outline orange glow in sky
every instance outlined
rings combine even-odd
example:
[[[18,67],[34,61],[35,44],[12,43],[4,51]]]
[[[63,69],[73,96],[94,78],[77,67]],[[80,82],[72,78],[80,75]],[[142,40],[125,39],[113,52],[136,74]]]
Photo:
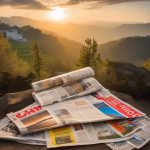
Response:
[[[62,22],[67,22],[80,24],[93,23],[99,24],[100,21],[117,22],[131,22],[135,23],[140,22],[150,22],[150,16],[149,18],[150,11],[149,6],[150,8],[150,1],[129,2],[129,1],[125,3],[120,3],[112,5],[105,5],[100,7],[96,7],[89,10],[90,6],[94,6],[90,2],[86,3],[80,3],[77,5],[67,5],[63,6],[59,5],[54,5],[52,6],[48,5],[51,0],[37,0],[40,2],[47,2],[47,6],[49,6],[49,9],[44,10],[40,9],[26,9],[26,7],[21,8],[15,7],[14,8],[11,4],[9,5],[0,5],[0,16],[5,17],[17,16],[28,17],[37,20],[56,21],[61,23]],[[66,1],[64,0],[54,0],[57,2]]]
[[[57,21],[58,22],[62,21],[66,18],[66,14],[64,8],[59,7],[55,7],[53,10],[48,13],[48,18],[52,20],[53,21]]]

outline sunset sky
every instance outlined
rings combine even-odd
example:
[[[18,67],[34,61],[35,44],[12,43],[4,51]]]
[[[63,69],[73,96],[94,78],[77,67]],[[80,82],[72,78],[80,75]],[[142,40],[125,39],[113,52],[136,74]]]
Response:
[[[132,23],[141,22],[150,22],[150,0],[0,0],[0,16],[2,17],[19,16],[28,17],[34,19],[41,20],[54,21],[63,22],[82,23],[86,23],[95,24],[101,21],[112,22],[134,22]]]

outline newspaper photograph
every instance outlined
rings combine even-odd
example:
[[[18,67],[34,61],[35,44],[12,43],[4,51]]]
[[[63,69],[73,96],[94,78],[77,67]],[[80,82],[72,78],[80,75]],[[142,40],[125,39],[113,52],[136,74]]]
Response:
[[[125,141],[121,141],[117,142],[109,143],[106,145],[109,147],[113,150],[128,150],[135,149],[133,148],[139,149],[149,142],[150,140],[150,126],[148,125],[135,132],[133,137]]]
[[[20,143],[36,145],[46,145],[47,143],[47,147],[57,147],[68,146],[85,145],[101,143],[109,143],[108,146],[110,145],[111,149],[113,145],[122,145],[122,147],[128,146],[133,147],[132,145],[136,142],[136,148],[138,148],[142,146],[147,143],[149,138],[148,134],[145,137],[145,132],[150,133],[150,129],[149,131],[150,126],[145,125],[147,124],[141,124],[144,123],[149,123],[149,118],[143,117],[142,118],[130,119],[104,122],[100,122],[87,124],[77,124],[75,125],[58,128],[45,131],[45,137],[42,132],[25,136],[20,135],[19,132],[15,126],[8,118],[8,117],[3,118],[0,122],[3,126],[1,129],[1,133],[0,138],[5,139],[12,140],[16,141]],[[126,142],[119,142],[127,140],[127,144],[122,144]],[[138,138],[139,140],[139,134],[140,136],[141,142],[137,141]],[[145,142],[143,139],[143,131],[144,132],[144,136]],[[142,132],[138,133],[141,128]],[[122,148],[121,150],[126,150]],[[124,134],[124,133],[128,133],[129,134]],[[114,143],[110,143],[111,142],[116,142]]]
[[[129,144],[128,143],[127,141],[118,141],[120,142],[116,142],[107,144],[107,146],[111,148],[113,150],[131,150],[135,148]]]
[[[136,132],[138,133],[140,129],[144,127],[142,124],[138,123],[140,121],[136,119],[125,119],[127,120],[110,121],[104,122],[100,122],[84,124],[76,124],[71,126],[67,126],[49,130],[45,132],[47,141],[47,147],[49,148],[56,147],[69,146],[84,145],[102,143],[107,143],[111,142],[122,141],[130,139],[133,139],[130,137],[134,137]],[[142,118],[143,121],[146,118]]]
[[[81,96],[87,95],[94,92],[98,91],[102,89],[102,86],[95,78],[91,77],[90,78],[86,78],[75,82],[70,84],[65,85],[57,87],[53,89],[46,90],[38,92],[33,92],[33,98],[42,106],[48,105],[51,104],[62,101],[68,99]]]
[[[50,105],[49,105],[42,107],[37,103],[36,102],[31,105],[26,109],[21,110],[14,113],[13,112],[8,114],[8,116],[16,125],[21,133],[24,134],[45,130],[68,125],[75,124],[94,122],[104,121],[111,120],[119,119],[132,118],[140,117],[145,115],[145,114],[128,104],[122,101],[118,98],[116,97],[107,90],[104,87],[103,89],[96,93],[64,101]]]
[[[150,141],[150,128],[149,130],[150,126],[148,126],[142,129],[138,132],[130,139],[127,141],[127,142],[135,148],[139,149],[144,146],[144,145]]]
[[[6,139],[8,140],[15,141],[26,144],[30,144],[35,145],[33,144],[40,145],[45,145],[46,143],[45,135],[44,132],[40,132],[32,134],[27,134],[29,135],[22,136],[14,123],[7,117],[6,117],[1,120],[0,121],[1,126],[0,127],[0,139],[6,140]]]
[[[81,69],[80,69],[64,74],[57,76],[47,79],[35,82],[32,83],[32,86],[35,92],[43,90],[52,88],[63,85],[77,81],[79,81],[79,80],[94,76],[95,74],[92,68],[88,67],[86,67]]]

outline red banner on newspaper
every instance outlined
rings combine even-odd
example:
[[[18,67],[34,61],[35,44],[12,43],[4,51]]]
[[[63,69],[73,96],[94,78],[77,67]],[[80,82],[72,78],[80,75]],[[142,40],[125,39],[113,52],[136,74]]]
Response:
[[[23,111],[17,113],[16,116],[18,118],[23,118],[30,115],[35,113],[43,109],[42,108],[41,106],[35,106],[32,108],[30,108]]]
[[[126,116],[126,117],[131,118],[143,116],[143,114],[135,109],[122,102],[118,99],[115,98],[111,96],[107,97],[106,98],[98,94],[97,93],[96,98],[102,100],[108,104],[110,106],[115,109],[119,112]]]

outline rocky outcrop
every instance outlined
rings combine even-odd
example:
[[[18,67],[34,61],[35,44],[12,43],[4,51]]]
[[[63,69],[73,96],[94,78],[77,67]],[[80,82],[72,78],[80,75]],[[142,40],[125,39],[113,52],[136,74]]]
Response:
[[[3,118],[5,115],[6,114],[10,112],[13,112],[21,109],[30,104],[34,102],[34,101],[32,97],[32,90],[27,90],[25,91],[13,93],[10,93],[6,94],[1,97],[0,98],[0,118]]]

